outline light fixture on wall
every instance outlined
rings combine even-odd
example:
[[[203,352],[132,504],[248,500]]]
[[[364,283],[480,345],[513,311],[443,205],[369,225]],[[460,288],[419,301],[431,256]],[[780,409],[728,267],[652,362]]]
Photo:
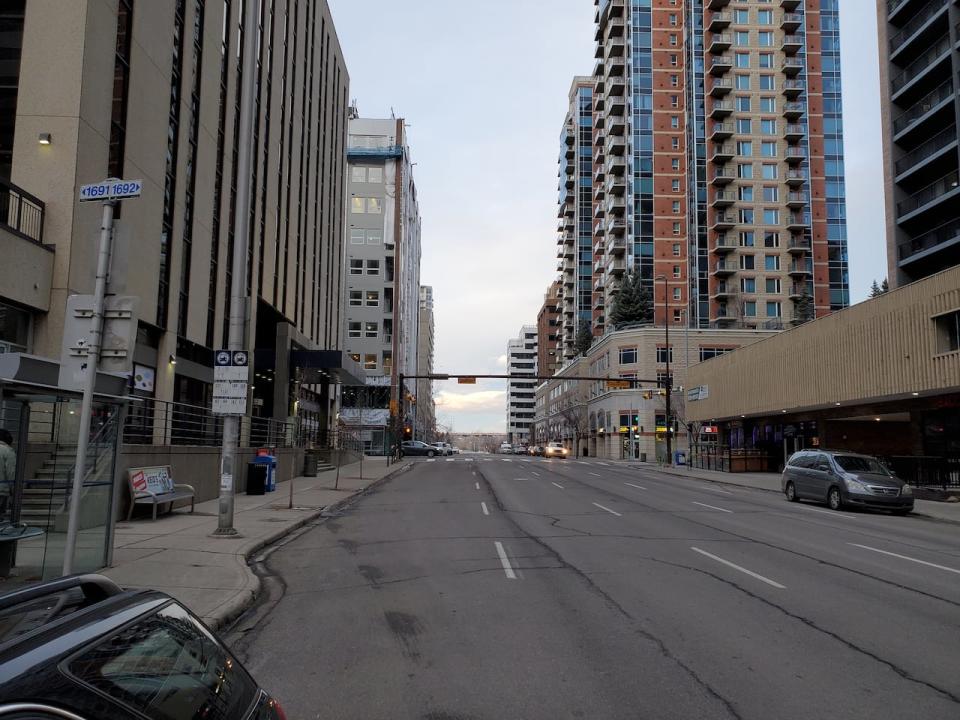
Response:
[[[169,357],[169,364],[172,365],[176,365],[177,363],[177,359],[175,355],[171,354]]]
[[[49,133],[40,133],[38,136],[38,143],[41,145],[52,145],[52,135]]]

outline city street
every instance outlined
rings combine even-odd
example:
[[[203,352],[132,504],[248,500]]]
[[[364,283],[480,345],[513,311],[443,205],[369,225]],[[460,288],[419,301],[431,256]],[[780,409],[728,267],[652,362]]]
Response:
[[[238,647],[250,669],[283,700],[294,718],[926,718],[957,718],[960,708],[956,637],[960,593],[960,539],[955,526],[912,517],[832,512],[816,505],[791,505],[775,494],[727,487],[599,461],[551,460],[479,455],[417,461],[413,468],[273,553],[269,566],[286,587],[282,599]]]

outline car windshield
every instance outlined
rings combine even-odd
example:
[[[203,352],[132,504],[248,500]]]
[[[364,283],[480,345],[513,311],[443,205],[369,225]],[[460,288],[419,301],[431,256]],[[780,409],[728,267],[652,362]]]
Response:
[[[891,474],[884,465],[874,458],[868,457],[848,455],[836,455],[834,458],[836,462],[844,471],[852,473],[860,473],[877,474],[890,476]]]

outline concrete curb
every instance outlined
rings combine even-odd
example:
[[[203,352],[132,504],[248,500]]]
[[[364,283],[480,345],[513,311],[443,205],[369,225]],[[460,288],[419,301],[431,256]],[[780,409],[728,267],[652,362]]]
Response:
[[[391,479],[410,469],[412,464],[406,463],[335,503],[314,510],[306,514],[288,526],[279,529],[266,536],[259,538],[248,547],[242,549],[235,557],[242,562],[246,578],[246,583],[244,588],[215,609],[214,614],[203,618],[204,622],[218,632],[235,621],[255,603],[261,592],[261,580],[250,568],[251,557],[266,547],[273,544],[307,525],[327,513],[335,512]]]

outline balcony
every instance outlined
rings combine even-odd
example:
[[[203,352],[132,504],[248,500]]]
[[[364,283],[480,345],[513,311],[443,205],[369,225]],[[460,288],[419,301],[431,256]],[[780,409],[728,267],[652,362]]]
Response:
[[[785,177],[785,181],[787,185],[794,188],[799,187],[806,183],[808,180],[808,175],[806,170],[802,169],[793,169],[788,171]]]
[[[933,159],[942,156],[956,148],[957,140],[957,132],[954,127],[950,127],[934,136],[896,161],[894,165],[897,183],[901,181],[916,170],[928,165]]]
[[[607,265],[607,273],[612,276],[616,277],[624,274],[626,270],[626,262],[622,259],[611,259]]]
[[[608,135],[623,135],[625,131],[625,120],[623,116],[618,114],[609,114],[608,131]]]
[[[604,288],[604,279],[602,275],[595,280],[593,287],[594,292],[601,292]]]
[[[606,174],[604,166],[600,165],[594,174],[594,185],[595,187],[599,185],[604,181]]]
[[[807,132],[807,126],[796,123],[791,123],[783,130],[783,139],[790,143],[798,142],[806,136]]]
[[[734,108],[733,103],[729,101],[714,101],[710,109],[710,117],[715,120],[726,118],[733,112]]]
[[[613,195],[624,195],[626,188],[626,181],[624,177],[619,175],[611,175],[606,184],[606,191]]]
[[[625,52],[625,45],[622,39],[610,39],[604,46],[606,50],[606,59],[621,58]]]
[[[728,33],[723,33],[719,34],[713,34],[708,43],[708,51],[712,54],[720,54],[730,49],[732,42],[732,35]]]
[[[714,142],[719,142],[730,138],[735,133],[735,127],[733,123],[717,123],[712,126],[710,136],[710,140]]]
[[[736,202],[736,194],[732,191],[718,191],[713,195],[712,206],[717,209],[730,207]]]
[[[780,4],[781,8],[785,11],[790,12],[794,11],[800,4],[802,0],[781,0]]]
[[[593,108],[595,114],[601,114],[606,108],[606,98],[604,94],[600,92],[596,92],[593,97],[594,101]]]
[[[732,92],[733,88],[733,82],[728,79],[714,79],[710,87],[710,92],[711,96],[716,98],[723,97]]]
[[[609,254],[612,256],[624,256],[626,252],[626,239],[623,237],[613,237],[608,244]]]
[[[795,259],[788,267],[788,274],[795,277],[805,277],[813,274],[812,262],[808,259]]]
[[[722,76],[729,72],[733,67],[733,56],[729,54],[714,56],[710,65],[710,73],[714,76]]]
[[[605,197],[606,192],[604,184],[595,184],[593,190],[593,199],[601,203]]]
[[[952,80],[947,80],[923,98],[912,104],[910,108],[901,114],[893,121],[894,141],[899,142],[915,131],[922,130],[927,123],[934,124],[933,121],[941,116],[953,118],[954,90]]]
[[[35,310],[45,312],[49,311],[55,250],[53,246],[43,244],[45,205],[42,201],[15,185],[0,179],[0,255],[4,260],[0,265],[0,287],[5,298]]]
[[[614,155],[607,158],[607,172],[617,174],[624,175],[626,171],[626,158],[622,155]]]
[[[804,69],[804,65],[803,61],[797,58],[786,58],[783,63],[781,69],[784,74],[789,77],[795,77],[801,73]]]
[[[723,165],[733,159],[735,152],[734,144],[718,144],[713,147],[710,158],[712,163],[719,165]]]
[[[732,13],[728,12],[717,12],[712,14],[708,22],[707,27],[711,32],[719,32],[728,28],[732,22],[733,18]]]
[[[624,235],[626,228],[625,223],[622,217],[611,217],[607,222],[605,228],[608,235],[619,236]]]
[[[623,114],[626,106],[625,101],[625,97],[622,95],[615,95],[607,97],[607,103],[609,107],[609,112],[616,114]]]
[[[798,164],[804,162],[807,158],[806,149],[799,145],[788,145],[785,152],[785,161],[790,164]]]
[[[792,209],[804,209],[809,203],[809,196],[803,192],[788,192],[786,199],[786,206]]]
[[[914,219],[922,213],[950,200],[954,200],[960,192],[960,175],[955,169],[903,201],[897,203],[898,224]]]
[[[715,10],[719,10],[729,5],[730,0],[708,0],[708,5],[709,9]]]
[[[727,301],[733,298],[737,293],[737,286],[733,283],[719,282],[711,294],[711,298],[716,301]]]
[[[786,226],[789,231],[794,232],[802,232],[808,230],[811,223],[811,216],[807,213],[788,213],[786,220]]]
[[[714,213],[710,227],[713,232],[731,230],[736,224],[736,217],[734,213],[722,212]]]
[[[613,134],[608,136],[604,148],[605,153],[609,155],[615,155],[622,154],[625,149],[625,139],[623,135]]]
[[[725,261],[721,260],[714,265],[712,274],[719,277],[722,276],[728,276],[737,272],[738,268],[737,264],[731,261]]]
[[[625,213],[625,209],[623,199],[615,196],[611,196],[607,198],[606,207],[606,212],[609,217],[621,216]]]
[[[790,237],[787,248],[789,253],[796,255],[802,255],[811,251],[811,241],[809,237],[801,234],[797,234]]]
[[[783,114],[786,119],[791,121],[796,120],[803,116],[806,111],[805,103],[801,102],[785,102],[783,108]]]
[[[785,55],[796,55],[799,51],[803,49],[804,43],[804,38],[800,35],[788,34],[783,37],[781,49]]]
[[[895,62],[898,56],[912,46],[921,42],[935,34],[939,36],[943,31],[943,20],[949,17],[949,10],[950,0],[930,0],[925,6],[916,11],[904,25],[894,34],[889,38],[889,58]]]
[[[939,73],[933,75],[931,71],[943,64],[949,64],[952,45],[949,33],[940,38],[923,54],[908,65],[900,74],[893,77],[890,82],[891,88],[891,99],[895,102],[908,89],[915,89],[924,85],[930,77],[942,78]]]
[[[787,289],[789,299],[796,301],[806,296],[812,298],[812,294],[810,284],[806,282],[792,282]]]
[[[803,14],[788,12],[783,14],[780,25],[781,29],[786,33],[790,34],[795,32],[803,26]]]
[[[715,236],[715,241],[712,250],[715,254],[722,255],[726,255],[732,252],[738,247],[733,237],[729,233],[721,232]]]
[[[782,90],[783,95],[791,99],[795,99],[805,92],[806,88],[805,82],[802,80],[795,80],[789,79],[784,82]]]
[[[915,267],[921,267],[928,263],[932,266],[933,271],[957,263],[944,261],[949,259],[948,255],[951,251],[955,254],[960,246],[960,219],[953,219],[919,236],[898,244],[898,266],[904,269],[907,273],[912,273]],[[928,273],[917,273],[922,276]]]
[[[712,184],[715,186],[721,187],[729,185],[735,178],[732,170],[725,166],[719,166],[716,170],[712,178]]]

